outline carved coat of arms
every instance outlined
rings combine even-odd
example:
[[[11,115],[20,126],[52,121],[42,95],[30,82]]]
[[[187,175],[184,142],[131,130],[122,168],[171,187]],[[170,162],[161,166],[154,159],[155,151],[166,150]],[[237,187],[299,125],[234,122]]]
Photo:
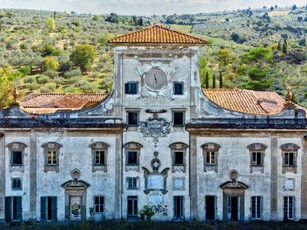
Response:
[[[170,132],[170,123],[165,120],[166,119],[160,118],[150,118],[146,120],[148,121],[142,122],[141,121],[140,132],[142,133],[143,137],[151,137],[154,139],[153,141],[156,147],[156,145],[159,137],[166,137]]]

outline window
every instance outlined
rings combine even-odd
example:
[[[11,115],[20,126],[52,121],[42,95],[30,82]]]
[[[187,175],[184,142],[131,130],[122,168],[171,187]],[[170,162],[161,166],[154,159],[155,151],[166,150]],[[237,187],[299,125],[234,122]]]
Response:
[[[95,142],[89,146],[91,148],[92,154],[92,159],[93,163],[92,172],[101,171],[107,172],[107,155],[109,146],[107,143],[101,142]]]
[[[135,142],[130,142],[124,145],[125,150],[126,166],[126,171],[139,171],[140,169],[139,160],[140,162],[140,151],[142,147],[143,146]]]
[[[135,151],[128,151],[128,155],[127,153],[128,157],[127,164],[130,165],[134,165],[138,163],[137,160],[137,152]]]
[[[175,151],[174,154],[175,159],[174,162],[175,165],[182,165],[184,164],[184,160],[182,159],[184,159],[183,154],[184,156],[183,152],[179,151],[181,152]]]
[[[22,182],[21,178],[13,178],[12,181],[12,189],[15,190],[21,190],[22,188]]]
[[[282,164],[282,173],[290,172],[297,173],[297,160],[298,150],[300,147],[294,144],[292,144],[288,143],[290,144],[285,144],[281,146],[282,158],[283,163]]]
[[[95,213],[103,213],[104,211],[104,197],[102,196],[95,196],[94,199],[94,209]]]
[[[262,218],[262,197],[260,196],[252,196],[251,199],[251,215],[252,219],[257,220],[261,220]]]
[[[256,144],[252,144],[247,147],[249,149],[250,157],[250,171],[251,173],[255,172],[259,172],[263,173],[264,171],[264,162],[265,150],[267,147],[266,145],[258,143],[254,143]]]
[[[43,196],[45,197],[41,197],[41,220],[46,221],[56,221],[57,219],[57,197],[51,196]]]
[[[134,95],[138,93],[138,82],[127,82],[125,85],[125,94],[127,94]]]
[[[218,170],[218,157],[219,153],[220,145],[213,143],[206,143],[205,145],[204,143],[201,147],[203,150],[204,168],[204,172],[210,171],[214,171],[217,172]]]
[[[183,221],[184,219],[184,197],[182,196],[174,196],[174,201],[173,205],[174,213],[174,220],[179,220]]]
[[[173,125],[176,126],[184,126],[185,120],[185,112],[179,111],[175,112],[173,112]]]
[[[186,150],[188,147],[189,146],[184,143],[180,142],[178,142],[171,144],[169,147],[171,148],[172,162],[172,171],[175,172],[182,172],[184,173],[186,169]]]
[[[59,172],[59,158],[60,148],[63,147],[59,144],[54,142],[50,142],[43,144],[42,147],[44,150],[45,160],[45,164],[44,168],[45,172],[50,171],[54,171]]]
[[[17,166],[22,165],[22,152],[20,151],[13,151],[12,154],[12,165]]]
[[[288,196],[284,197],[284,220],[294,220],[295,216],[295,212],[294,214],[295,208],[295,200],[293,196]]]
[[[215,165],[215,152],[213,151],[206,151],[206,165]]]
[[[139,118],[139,112],[135,111],[128,111],[127,114],[127,122],[129,126],[138,126],[139,120],[138,122]]]
[[[48,151],[47,156],[47,165],[56,165],[57,163],[57,151]]]
[[[128,177],[127,180],[127,189],[130,190],[137,190],[138,188],[138,177]]]
[[[184,87],[184,83],[182,82],[175,82],[174,81],[173,86],[174,95],[183,95],[184,93],[184,89],[183,91]]]
[[[137,196],[128,196],[127,199],[127,217],[129,218],[133,218],[137,217],[138,211],[138,201]]]

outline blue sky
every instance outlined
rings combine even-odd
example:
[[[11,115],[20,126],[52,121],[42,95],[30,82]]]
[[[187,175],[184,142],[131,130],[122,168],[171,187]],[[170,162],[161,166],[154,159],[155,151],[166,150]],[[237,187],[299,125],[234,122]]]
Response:
[[[248,7],[255,8],[260,8],[265,5],[269,7],[277,5],[280,6],[291,6],[295,4],[298,6],[303,6],[307,4],[306,0],[268,0],[264,1],[258,0],[0,0],[0,8],[38,9],[56,11],[75,11],[79,13],[90,13],[97,14],[114,12],[115,13],[125,15],[151,15],[155,14],[159,15],[168,14],[189,14],[207,12],[212,12],[237,9],[247,9]]]

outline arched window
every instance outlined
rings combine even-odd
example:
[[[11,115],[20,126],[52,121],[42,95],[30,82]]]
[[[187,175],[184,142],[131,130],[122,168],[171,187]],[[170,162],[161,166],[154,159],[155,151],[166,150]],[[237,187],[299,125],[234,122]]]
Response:
[[[19,142],[14,142],[7,145],[7,146],[10,152],[10,169],[11,171],[15,171],[15,170],[24,172],[24,162],[25,148],[28,147],[24,144]]]
[[[45,158],[44,170],[45,172],[50,171],[54,171],[59,172],[59,162],[60,148],[63,147],[59,144],[54,142],[50,142],[43,144],[42,147],[44,150],[44,160]]]
[[[129,142],[124,145],[125,151],[126,172],[127,171],[139,171],[140,169],[140,158],[141,148],[144,147],[140,144],[135,142]]]
[[[280,147],[281,148],[282,156],[282,173],[290,172],[297,173],[297,161],[298,149],[300,148],[298,145],[290,143],[286,144],[285,144]]]
[[[186,149],[189,147],[185,143],[178,142],[171,144],[169,147],[171,148],[172,166],[172,172],[186,172],[186,168],[187,162],[186,157]]]
[[[259,143],[255,143],[248,146],[246,147],[249,149],[250,157],[250,172],[252,173],[256,171],[264,172],[264,164],[265,150],[267,147],[268,146]]]
[[[107,172],[107,161],[108,151],[109,145],[103,142],[96,142],[88,146],[91,148],[92,158],[92,172],[101,171]]]

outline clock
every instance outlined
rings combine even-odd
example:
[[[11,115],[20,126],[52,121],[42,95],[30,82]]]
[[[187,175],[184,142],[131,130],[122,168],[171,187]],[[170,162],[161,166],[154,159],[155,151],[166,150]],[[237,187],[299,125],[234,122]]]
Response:
[[[148,89],[152,91],[159,91],[163,89],[167,86],[168,82],[168,79],[166,73],[160,69],[156,68],[153,68],[146,73],[145,74],[145,84]]]

